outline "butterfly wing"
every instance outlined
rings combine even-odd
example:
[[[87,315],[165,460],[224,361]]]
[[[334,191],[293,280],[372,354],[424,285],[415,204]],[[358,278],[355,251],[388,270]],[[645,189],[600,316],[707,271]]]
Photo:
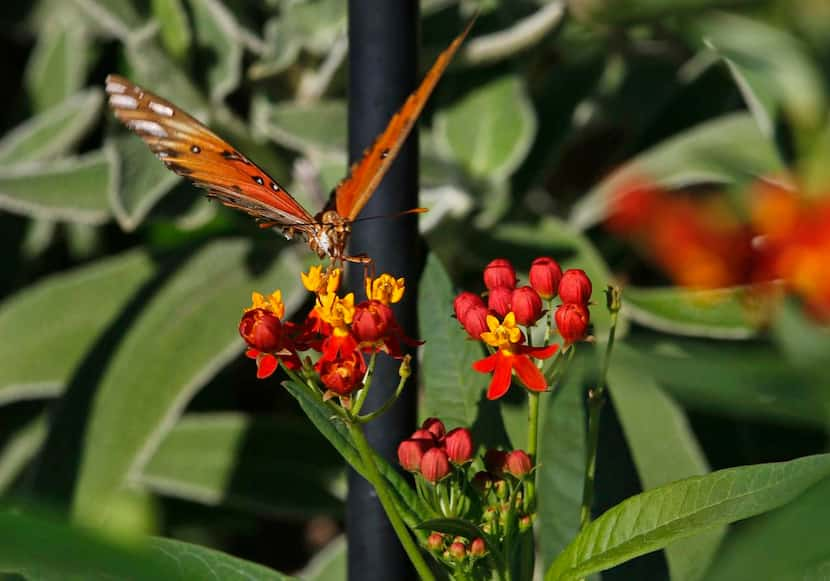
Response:
[[[208,190],[208,196],[214,197],[227,206],[241,210],[260,220],[296,227],[301,230],[314,222],[313,217],[289,194],[259,167],[197,120],[166,100],[140,88],[124,78],[116,75],[109,75],[106,80],[106,91],[109,96],[109,104],[118,119],[143,139],[157,156],[170,170],[189,179],[197,186]]]
[[[418,118],[428,98],[451,60],[473,25],[475,18],[467,26],[439,56],[417,89],[409,96],[404,104],[391,119],[384,131],[364,153],[360,161],[353,165],[348,176],[337,186],[327,207],[332,207],[342,216],[350,221],[354,220],[369,200],[391,165]]]

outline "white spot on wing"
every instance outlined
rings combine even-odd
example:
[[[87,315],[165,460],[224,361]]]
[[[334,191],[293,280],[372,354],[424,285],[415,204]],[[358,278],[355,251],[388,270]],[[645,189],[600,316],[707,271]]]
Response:
[[[124,84],[112,81],[111,81],[106,84],[105,89],[107,93],[114,94],[121,94],[126,91],[126,87]]]
[[[140,119],[131,121],[128,123],[128,127],[134,131],[148,133],[157,137],[168,137],[167,133],[161,125],[153,121]]]
[[[109,102],[113,107],[117,107],[129,109],[137,109],[138,106],[138,102],[135,98],[128,95],[118,94],[114,94],[109,97]]]
[[[154,112],[160,115],[168,117],[172,117],[174,113],[172,108],[168,106],[158,103],[151,101],[149,104],[149,108]]]

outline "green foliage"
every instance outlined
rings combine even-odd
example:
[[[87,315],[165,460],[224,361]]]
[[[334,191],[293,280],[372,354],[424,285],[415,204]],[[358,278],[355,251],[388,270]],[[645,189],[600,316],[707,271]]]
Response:
[[[477,8],[481,16],[420,119],[422,224],[430,248],[422,278],[406,282],[418,292],[420,417],[440,416],[450,428],[469,425],[481,446],[526,447],[526,398],[515,386],[506,400],[492,403],[483,396],[490,378],[470,369],[486,353],[451,316],[453,296],[462,288],[479,292],[481,267],[496,256],[512,259],[524,285],[531,260],[543,255],[588,272],[594,284],[591,313],[597,350],[583,344],[557,392],[543,394],[537,472],[537,575],[575,580],[622,564],[615,575],[633,577],[624,563],[647,552],[664,551],[637,578],[684,580],[819,577],[827,571],[828,460],[822,455],[830,418],[828,331],[793,301],[773,314],[761,311],[747,286],[698,291],[674,285],[648,259],[603,227],[619,190],[643,177],[666,189],[718,200],[747,221],[752,182],[789,176],[814,200],[826,195],[830,149],[827,66],[830,27],[824,2],[599,0],[423,2],[421,73]],[[352,438],[327,405],[295,383],[256,382],[235,328],[251,291],[282,289],[290,317],[308,296],[298,282],[308,251],[289,247],[239,214],[208,203],[111,118],[101,89],[106,73],[121,73],[198,117],[288,187],[313,215],[347,168],[346,3],[339,0],[44,0],[12,3],[3,33],[11,62],[0,133],[0,432],[0,571],[32,579],[289,579],[252,561],[299,570],[290,549],[249,540],[265,521],[288,527],[298,518],[341,519],[344,464],[368,474]],[[595,520],[579,533],[587,445],[585,391],[597,385],[597,357],[610,329],[604,291],[611,282],[625,286],[603,420],[622,430],[603,429],[600,449],[626,450],[632,465],[600,455]],[[397,506],[412,529],[435,516],[390,462],[375,458]],[[345,576],[345,542],[339,539],[304,569],[304,578],[331,581]],[[455,521],[433,521],[433,526],[467,534]],[[46,519],[32,505],[55,507],[61,514]],[[251,562],[206,547],[232,552],[244,545]],[[102,537],[107,528],[127,537]],[[751,519],[727,531],[725,524]]]

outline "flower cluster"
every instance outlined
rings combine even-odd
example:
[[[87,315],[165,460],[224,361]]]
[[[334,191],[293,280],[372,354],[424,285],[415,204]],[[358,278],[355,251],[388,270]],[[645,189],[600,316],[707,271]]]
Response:
[[[530,285],[517,286],[518,280],[514,266],[507,259],[495,259],[486,266],[483,273],[487,302],[479,295],[471,292],[461,292],[454,301],[455,316],[472,339],[483,341],[491,351],[491,355],[475,363],[473,367],[476,371],[494,374],[487,393],[489,399],[498,399],[508,391],[514,371],[521,382],[531,391],[545,391],[548,382],[532,359],[543,360],[552,356],[559,349],[557,344],[534,347],[528,344],[529,330],[545,316],[543,301],[547,302],[549,309],[553,307],[553,300],[558,296],[563,303],[557,307],[555,315],[556,327],[565,344],[569,345],[586,338],[590,321],[589,306],[592,289],[590,280],[582,270],[575,269],[563,271],[554,259],[541,256],[533,261],[529,274]],[[546,338],[550,336],[552,322],[548,320]],[[527,334],[520,329],[520,325],[526,328]]]
[[[802,298],[809,312],[820,321],[830,321],[830,277],[824,265],[830,249],[830,198],[809,199],[794,189],[773,180],[760,180],[745,193],[747,211],[736,212],[721,197],[695,198],[667,191],[642,176],[621,186],[614,196],[606,226],[613,232],[631,240],[677,283],[695,289],[709,289],[782,280],[790,291]]]
[[[238,329],[249,348],[246,354],[257,361],[257,377],[265,378],[273,374],[280,362],[290,370],[301,368],[298,352],[315,351],[320,354],[313,366],[326,390],[332,395],[346,397],[361,386],[367,369],[365,353],[384,352],[395,358],[403,358],[402,343],[418,344],[405,336],[396,320],[390,304],[400,301],[405,291],[405,280],[386,274],[365,280],[366,300],[355,305],[354,294],[338,295],[343,271],[335,268],[325,271],[318,265],[301,274],[303,286],[315,295],[314,305],[303,321],[298,323],[284,320],[285,309],[279,289],[267,297],[255,292],[252,297],[252,306],[245,310]]]
[[[429,418],[407,439],[398,446],[398,458],[402,467],[415,475],[418,494],[437,513],[446,518],[463,518],[479,528],[487,538],[467,538],[434,532],[426,539],[426,547],[435,557],[454,570],[462,570],[469,574],[472,568],[484,566],[478,560],[487,554],[487,543],[503,543],[512,530],[529,531],[535,516],[534,500],[526,484],[532,482],[533,462],[529,455],[521,450],[504,451],[492,449],[478,456],[470,430],[462,426],[447,432],[442,421],[436,418]]]

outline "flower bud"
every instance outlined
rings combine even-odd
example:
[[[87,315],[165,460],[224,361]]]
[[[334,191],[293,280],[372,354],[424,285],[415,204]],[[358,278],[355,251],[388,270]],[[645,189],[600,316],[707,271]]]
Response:
[[[450,461],[456,464],[462,464],[471,460],[474,450],[474,444],[470,430],[466,428],[457,428],[447,433],[444,442],[445,449]]]
[[[489,449],[485,454],[484,459],[484,463],[487,470],[490,474],[499,475],[503,473],[506,459],[507,453],[501,450],[493,449]]]
[[[449,554],[453,559],[458,560],[462,560],[466,555],[467,550],[466,546],[463,542],[455,541],[450,545],[449,550]]]
[[[450,472],[449,460],[445,451],[439,448],[433,447],[424,453],[420,463],[420,470],[426,480],[431,483],[436,483],[446,477]]]
[[[527,326],[531,326],[535,324],[543,314],[542,302],[538,293],[532,288],[528,286],[524,286],[518,288],[513,291],[511,301],[511,309],[515,314],[517,323]]]
[[[499,515],[498,511],[495,507],[491,506],[487,506],[484,510],[482,514],[482,520],[486,522],[492,522],[496,520]]]
[[[426,543],[428,548],[433,551],[440,551],[443,549],[444,541],[444,537],[441,533],[437,532],[433,532],[428,536]]]
[[[432,434],[436,441],[439,441],[444,438],[446,432],[444,424],[440,419],[433,417],[426,419],[423,423],[421,429],[425,430]]]
[[[475,474],[471,482],[472,487],[481,495],[487,494],[492,484],[492,479],[489,473],[485,471],[480,471]]]
[[[562,276],[559,286],[559,296],[563,303],[573,303],[583,305],[587,305],[590,301],[592,290],[592,285],[590,280],[583,270],[579,269],[568,269]]]
[[[558,307],[555,313],[555,318],[556,326],[561,336],[567,345],[573,343],[583,340],[586,337],[590,318],[589,310],[581,304],[569,303]]]
[[[486,543],[481,537],[477,537],[473,539],[470,545],[470,555],[476,558],[483,557],[486,553]]]
[[[281,349],[282,331],[282,324],[280,320],[272,311],[261,308],[256,308],[245,311],[239,325],[239,333],[250,347],[263,352],[273,352]]]
[[[379,301],[372,300],[362,302],[356,306],[351,327],[353,333],[358,342],[364,343],[374,343],[383,339],[389,334],[389,329],[395,326],[393,310],[388,306]]]
[[[502,479],[497,479],[493,481],[493,488],[495,491],[497,498],[504,500],[509,497],[509,490],[506,482]]]
[[[420,463],[425,453],[430,446],[426,441],[409,439],[401,442],[397,451],[399,463],[404,469],[410,472],[417,472],[420,467]]]
[[[410,437],[411,440],[419,440],[424,441],[432,447],[436,444],[436,439],[433,433],[428,430],[421,428],[412,433]]]
[[[342,359],[326,360],[321,358],[318,362],[320,379],[327,389],[343,396],[348,396],[361,384],[366,370],[366,364],[361,353],[355,352]]]
[[[515,450],[508,453],[505,462],[505,471],[514,476],[521,478],[529,474],[532,469],[533,465],[531,460],[527,453],[522,450]]]
[[[459,321],[472,339],[479,340],[482,332],[488,331],[486,320],[489,313],[487,307],[483,305],[472,307],[466,311],[464,318]]]
[[[471,308],[478,306],[484,306],[484,302],[480,296],[474,293],[468,291],[464,291],[455,297],[453,304],[454,312],[458,321],[463,321],[468,310]]]
[[[513,289],[506,287],[496,287],[489,292],[488,299],[488,305],[489,309],[497,314],[500,319],[503,319],[511,309],[511,304],[513,293]]]
[[[520,516],[518,525],[519,527],[519,531],[523,533],[527,531],[531,528],[533,524],[533,520],[534,520],[532,515],[531,514]]]
[[[533,260],[529,273],[529,281],[532,288],[537,291],[542,299],[549,300],[557,295],[560,282],[563,275],[561,268],[555,260],[549,257],[541,257]]]
[[[506,259],[494,259],[485,267],[483,275],[485,286],[491,291],[496,288],[505,287],[512,290],[516,284],[516,275],[515,270],[510,262]]]

